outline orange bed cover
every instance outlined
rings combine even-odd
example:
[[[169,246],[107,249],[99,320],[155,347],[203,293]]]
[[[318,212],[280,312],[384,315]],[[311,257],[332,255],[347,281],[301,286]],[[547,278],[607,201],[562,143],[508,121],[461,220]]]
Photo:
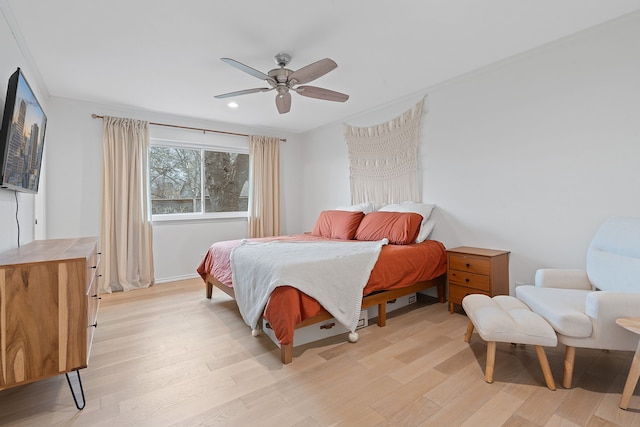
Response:
[[[430,280],[446,273],[446,251],[442,242],[427,240],[421,243],[406,245],[384,245],[363,292],[363,296],[379,291],[405,287],[420,281]],[[280,286],[272,292],[264,312],[264,316],[270,324],[279,342],[283,345],[292,343],[296,324],[316,315],[325,310],[316,300],[290,286]],[[225,285],[232,287],[231,279],[230,256],[232,250],[240,244],[241,240],[217,242],[212,245],[196,271],[204,279],[209,274]],[[310,241],[327,239],[306,234],[270,238],[254,239],[260,241],[283,240]]]

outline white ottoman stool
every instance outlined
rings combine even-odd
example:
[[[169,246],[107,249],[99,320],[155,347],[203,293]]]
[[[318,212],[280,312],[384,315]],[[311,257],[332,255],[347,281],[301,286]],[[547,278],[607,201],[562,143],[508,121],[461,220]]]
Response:
[[[481,338],[487,342],[487,354],[485,378],[486,382],[492,383],[495,360],[496,342],[503,342],[534,345],[547,386],[550,390],[556,390],[555,384],[543,346],[555,347],[557,343],[557,337],[552,327],[540,316],[533,312],[523,303],[515,297],[499,295],[492,298],[482,294],[472,294],[464,297],[462,305],[470,321],[465,334],[465,342],[469,342],[475,326]]]

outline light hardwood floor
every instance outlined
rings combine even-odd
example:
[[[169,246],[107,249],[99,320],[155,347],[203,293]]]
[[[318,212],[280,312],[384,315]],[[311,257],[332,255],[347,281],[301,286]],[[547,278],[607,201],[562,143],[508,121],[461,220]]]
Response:
[[[241,319],[235,303],[217,289],[207,301],[203,282],[197,279],[158,285],[149,289],[103,296],[89,366],[81,371],[87,402],[85,410],[75,409],[64,375],[0,392],[0,425],[33,426],[206,426],[210,425],[253,426],[374,426],[379,425],[432,426],[640,426],[640,396],[633,395],[628,412],[617,408],[632,356],[631,352],[611,352],[577,349],[573,389],[547,390],[533,346],[514,346],[498,343],[493,385],[484,382],[486,344],[474,333],[469,344],[463,342],[467,319],[461,311],[449,315],[447,304],[420,300],[414,307],[390,314],[386,327],[361,328],[359,343],[351,344],[342,336],[294,349],[294,362],[284,367],[279,360],[279,351],[266,336],[254,338]],[[556,383],[561,384],[563,348],[546,349]]]

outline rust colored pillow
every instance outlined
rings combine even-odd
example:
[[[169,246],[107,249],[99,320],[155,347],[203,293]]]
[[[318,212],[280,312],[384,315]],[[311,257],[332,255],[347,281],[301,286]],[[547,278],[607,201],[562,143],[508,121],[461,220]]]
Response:
[[[342,239],[349,240],[353,239],[357,229],[361,221],[364,216],[363,212],[344,211],[336,210],[328,210],[321,212],[319,217],[311,234],[315,236],[319,236],[332,239]]]
[[[422,215],[411,212],[389,212],[377,211],[365,215],[356,231],[355,240],[375,241],[387,238],[391,244],[404,245],[415,242],[417,236],[420,230],[422,219]]]

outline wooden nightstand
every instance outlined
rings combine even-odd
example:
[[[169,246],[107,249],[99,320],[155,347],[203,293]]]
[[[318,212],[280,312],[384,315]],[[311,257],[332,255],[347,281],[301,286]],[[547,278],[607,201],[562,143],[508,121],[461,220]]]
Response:
[[[447,266],[449,310],[452,314],[454,310],[453,304],[461,304],[462,300],[466,295],[480,293],[492,297],[496,295],[509,295],[509,276],[508,265],[510,252],[506,251],[463,246],[447,250],[448,268]]]

